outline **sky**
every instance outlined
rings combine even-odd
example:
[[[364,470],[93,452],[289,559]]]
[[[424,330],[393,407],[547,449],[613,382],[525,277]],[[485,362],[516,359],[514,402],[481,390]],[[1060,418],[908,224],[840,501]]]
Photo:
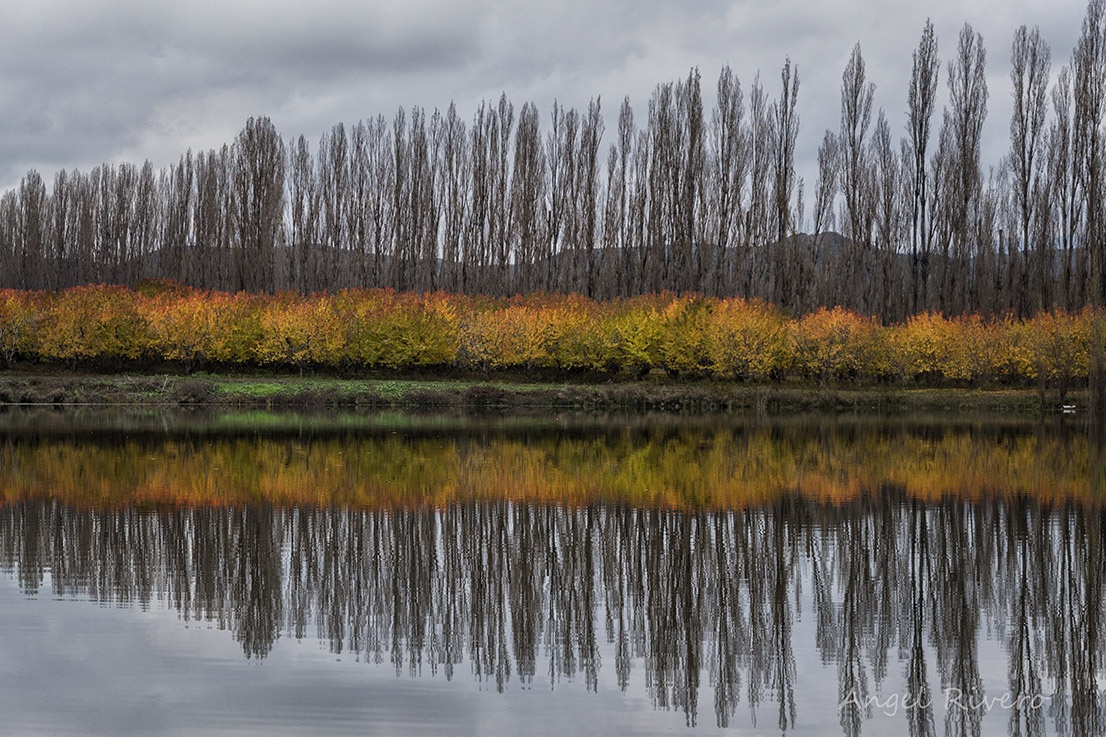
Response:
[[[628,95],[642,127],[651,93],[659,83],[685,78],[693,66],[701,71],[705,107],[710,108],[719,70],[729,64],[746,94],[758,72],[769,95],[779,95],[781,66],[790,57],[799,74],[797,168],[813,191],[817,148],[826,129],[839,130],[841,75],[855,44],[860,43],[869,81],[875,83],[875,107],[884,109],[896,138],[904,136],[911,57],[928,17],[934,22],[942,65],[935,129],[948,98],[946,62],[955,54],[958,34],[966,22],[984,38],[989,92],[983,165],[997,164],[1009,146],[1010,46],[1018,25],[1037,26],[1052,49],[1052,79],[1070,60],[1086,9],[1086,0],[636,0],[561,0],[545,3],[498,0],[315,0],[310,4],[285,0],[44,0],[4,2],[0,10],[0,192],[15,186],[33,168],[49,183],[60,169],[87,171],[100,163],[151,162],[158,170],[175,162],[186,150],[201,151],[231,143],[250,116],[268,116],[285,140],[304,135],[314,145],[331,127],[415,107],[445,110],[452,101],[463,118],[470,119],[483,99],[494,103],[503,92],[518,110],[526,102],[536,103],[546,128],[553,103],[585,110],[591,98],[600,98],[606,124],[604,150],[614,139],[620,102]]]

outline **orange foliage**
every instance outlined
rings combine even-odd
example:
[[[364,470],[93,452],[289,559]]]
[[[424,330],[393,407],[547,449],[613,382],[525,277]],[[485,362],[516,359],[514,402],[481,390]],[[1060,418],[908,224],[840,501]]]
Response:
[[[15,440],[4,450],[7,462],[0,465],[0,504],[52,497],[76,506],[111,507],[124,505],[193,506],[251,503],[296,506],[375,508],[434,506],[497,499],[517,502],[600,503],[681,509],[742,509],[796,494],[840,504],[893,487],[914,498],[933,500],[951,496],[974,499],[992,495],[1100,505],[1106,480],[1099,449],[1087,436],[1025,432],[983,432],[975,428],[933,433],[858,428],[848,431],[779,432],[777,427],[682,431],[645,438],[633,434],[523,438],[508,435],[423,437],[394,434],[353,438],[228,437],[197,444],[187,439],[123,440],[115,444],[74,442],[66,439]]]
[[[38,325],[37,335],[38,351],[42,357],[74,364],[78,361],[132,358],[137,358],[146,350],[147,332],[138,310],[136,293],[121,286],[92,285],[76,287],[42,299],[43,313]]]
[[[864,375],[873,376],[886,375],[890,368],[890,356],[878,321],[837,307],[830,310],[823,308],[798,320],[795,327],[796,368],[801,376],[825,381],[853,379]]]
[[[4,289],[0,291],[0,355],[9,367],[16,358],[31,355],[35,350],[35,341],[38,323],[42,313],[42,307],[38,304],[40,296],[24,292]]]
[[[761,302],[731,299],[717,302],[708,322],[708,353],[712,372],[717,375],[735,379],[760,381],[779,378],[791,369],[794,359],[795,348],[788,322],[778,308]]]
[[[202,363],[285,366],[294,369],[351,366],[401,368],[461,365],[487,371],[496,369],[625,372],[638,376],[658,367],[675,376],[701,376],[746,381],[777,380],[792,376],[821,381],[894,378],[925,382],[1038,382],[1063,388],[1088,379],[1094,322],[1102,319],[1102,311],[1042,313],[1028,320],[989,320],[976,316],[950,318],[928,312],[891,327],[841,308],[827,309],[792,319],[776,307],[755,301],[660,294],[602,303],[576,295],[533,295],[513,298],[403,293],[382,288],[305,296],[291,293],[267,295],[201,292],[173,283],[151,282],[132,290],[116,286],[84,286],[56,293],[0,292],[0,355],[9,366],[16,359],[77,362],[149,358],[179,363],[188,370]]]

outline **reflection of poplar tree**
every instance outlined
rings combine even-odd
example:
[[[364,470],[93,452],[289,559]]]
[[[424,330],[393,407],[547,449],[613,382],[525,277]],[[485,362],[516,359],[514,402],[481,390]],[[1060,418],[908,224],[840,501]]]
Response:
[[[984,696],[979,669],[976,642],[979,629],[980,603],[975,586],[977,572],[971,558],[974,552],[978,555],[984,546],[973,544],[973,531],[968,526],[977,519],[972,507],[961,500],[948,500],[938,507],[936,536],[938,541],[933,572],[941,583],[934,591],[934,625],[938,664],[943,688],[958,698],[957,702],[947,709],[945,717],[946,732],[957,734],[978,734],[983,710],[970,707]],[[984,565],[978,570],[988,570]]]
[[[281,535],[272,510],[250,506],[236,511],[234,515],[235,523],[231,539],[230,579],[228,589],[234,607],[235,637],[241,644],[246,655],[264,657],[270,651],[282,628],[283,610],[283,567],[281,557]]]
[[[1011,698],[1014,703],[1009,713],[1008,734],[1040,735],[1044,733],[1043,710],[1032,707],[1034,699],[1041,696],[1041,680],[1037,668],[1039,653],[1034,652],[1036,641],[1030,626],[1040,613],[1035,606],[1040,579],[1031,574],[1030,561],[1032,555],[1030,539],[1043,539],[1047,532],[1040,524],[1033,524],[1029,517],[1033,514],[1025,500],[1018,500],[1008,505],[1009,535],[1016,543],[1011,546],[1008,564],[1010,588],[1008,592],[1011,610],[1009,639],[1007,646],[1009,657],[1008,673]]]
[[[907,682],[906,693],[911,702],[906,708],[910,737],[928,737],[936,733],[933,720],[933,696],[929,686],[929,677],[923,640],[927,610],[927,583],[932,582],[931,559],[929,552],[929,533],[926,508],[916,500],[911,500],[907,512],[909,584],[908,616],[909,622],[909,652],[907,666]]]

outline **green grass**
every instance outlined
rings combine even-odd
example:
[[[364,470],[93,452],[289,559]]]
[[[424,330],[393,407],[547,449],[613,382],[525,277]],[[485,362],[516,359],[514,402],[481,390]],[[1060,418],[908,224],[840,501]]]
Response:
[[[0,405],[175,406],[203,406],[245,409],[269,409],[286,407],[349,408],[383,410],[433,409],[450,411],[494,408],[656,411],[667,412],[779,412],[802,411],[858,412],[962,412],[985,411],[1025,414],[1059,409],[1052,397],[1043,398],[1033,389],[908,388],[882,385],[825,387],[792,382],[760,385],[707,381],[676,381],[654,376],[642,381],[577,382],[559,381],[537,382],[521,377],[494,378],[402,377],[344,378],[317,376],[202,374],[188,376],[132,373],[92,374],[34,370],[0,372]],[[1087,407],[1086,390],[1068,395],[1078,407]]]

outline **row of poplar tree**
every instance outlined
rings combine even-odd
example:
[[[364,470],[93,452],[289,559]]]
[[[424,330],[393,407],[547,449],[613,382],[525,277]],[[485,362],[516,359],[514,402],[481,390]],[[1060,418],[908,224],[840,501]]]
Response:
[[[835,304],[893,321],[923,311],[1031,314],[1042,309],[1103,305],[1106,296],[1106,0],[1091,0],[1070,63],[1052,75],[1050,50],[1037,29],[1018,28],[1011,46],[1012,112],[1008,155],[986,169],[980,159],[988,96],[984,40],[966,23],[943,70],[934,26],[927,21],[913,55],[906,136],[896,142],[884,111],[873,114],[875,93],[858,43],[842,75],[840,127],[827,131],[817,152],[818,172],[812,188],[796,176],[798,70],[787,60],[774,95],[757,76],[746,93],[730,68],[720,70],[713,109],[704,110],[699,70],[654,88],[644,122],[624,99],[608,143],[599,99],[581,111],[554,105],[545,121],[534,104],[483,103],[467,123],[452,104],[444,113],[416,108],[333,128],[313,148],[303,136],[284,141],[268,118],[251,118],[231,145],[182,157],[168,168],[107,163],[88,172],[59,171],[49,185],[35,170],[0,198],[0,287],[58,289],[89,282],[129,283],[163,277],[204,289],[309,292],[356,287],[501,295],[563,290],[601,299],[667,290],[764,299],[799,313]],[[936,98],[945,78],[948,101],[938,117]]]

